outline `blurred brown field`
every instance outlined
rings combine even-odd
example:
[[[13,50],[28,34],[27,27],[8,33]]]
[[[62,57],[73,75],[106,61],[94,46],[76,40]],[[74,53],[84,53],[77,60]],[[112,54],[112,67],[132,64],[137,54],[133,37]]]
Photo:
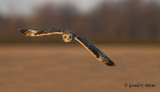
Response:
[[[111,58],[115,62],[117,66],[113,67],[109,67],[101,63],[94,58],[89,52],[85,50],[82,46],[69,44],[61,45],[50,45],[1,45],[0,48],[0,92],[108,92],[152,92],[158,92],[160,89],[160,72],[159,74],[160,66],[160,46],[142,45],[141,46],[135,45],[134,46],[128,45],[97,45],[98,49],[99,48]],[[142,83],[143,84],[155,84],[155,87],[134,87],[130,88],[124,86],[125,83],[132,84]]]

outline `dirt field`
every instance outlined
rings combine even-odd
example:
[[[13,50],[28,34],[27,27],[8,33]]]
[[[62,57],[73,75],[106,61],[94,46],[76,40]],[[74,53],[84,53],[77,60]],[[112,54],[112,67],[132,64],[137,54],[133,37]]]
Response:
[[[63,46],[45,45],[16,45],[12,46],[6,45],[1,45],[0,48],[0,92],[158,92],[160,89],[160,47],[156,46],[126,46],[122,45],[118,46],[114,45],[97,45],[98,49],[99,48],[111,58],[115,62],[117,66],[113,67],[109,67],[101,63],[94,58],[89,52],[79,45],[74,45],[68,44]],[[143,85],[142,87],[132,87],[139,83]],[[156,87],[149,87],[145,85],[148,84]],[[130,84],[131,88],[128,88]]]

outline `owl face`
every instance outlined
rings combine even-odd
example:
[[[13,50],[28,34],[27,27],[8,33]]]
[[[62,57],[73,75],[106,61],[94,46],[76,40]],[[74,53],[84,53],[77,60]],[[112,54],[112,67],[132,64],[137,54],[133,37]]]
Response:
[[[67,34],[63,34],[62,37],[65,42],[70,42],[74,39],[73,38],[71,33],[65,33]]]

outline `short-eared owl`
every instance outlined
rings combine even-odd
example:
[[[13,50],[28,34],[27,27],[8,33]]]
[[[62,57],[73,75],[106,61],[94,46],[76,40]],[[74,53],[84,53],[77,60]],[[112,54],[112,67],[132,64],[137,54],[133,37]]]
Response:
[[[93,55],[94,56],[101,62],[109,66],[115,66],[115,64],[101,51],[97,48],[88,40],[87,39],[76,34],[71,31],[63,29],[57,28],[34,28],[32,29],[20,29],[20,30],[22,33],[23,34],[26,36],[40,36],[54,34],[62,34],[62,37],[65,42],[70,42],[75,39],[76,40],[83,45],[86,49],[90,51]]]

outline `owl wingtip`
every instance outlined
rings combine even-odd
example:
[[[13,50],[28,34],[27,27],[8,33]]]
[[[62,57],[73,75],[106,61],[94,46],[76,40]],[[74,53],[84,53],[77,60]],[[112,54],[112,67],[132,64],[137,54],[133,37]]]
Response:
[[[23,33],[27,31],[29,29],[19,29],[17,30]]]
[[[113,61],[108,58],[108,63],[107,61],[106,65],[111,66],[116,66],[116,65]]]
[[[106,65],[111,66],[116,66],[116,64],[112,62],[113,63],[106,63]]]

